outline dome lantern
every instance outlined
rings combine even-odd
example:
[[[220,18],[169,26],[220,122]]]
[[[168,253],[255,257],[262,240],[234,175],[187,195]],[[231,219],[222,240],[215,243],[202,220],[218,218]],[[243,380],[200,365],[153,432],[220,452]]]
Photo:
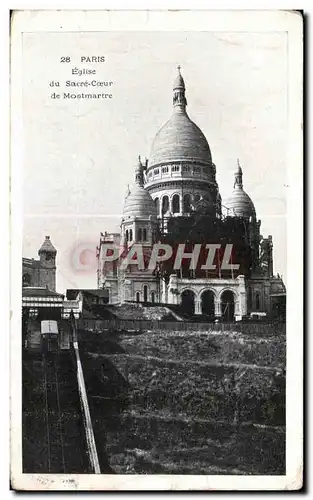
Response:
[[[234,174],[235,178],[234,187],[235,189],[237,185],[239,189],[242,189],[243,187],[243,179],[242,181],[243,176],[242,169],[239,162],[239,159],[237,159],[237,170]]]
[[[137,186],[143,187],[144,183],[143,172],[143,166],[141,162],[141,158],[139,154],[138,159],[138,163],[135,170],[135,182]]]
[[[180,112],[185,112],[185,109],[187,105],[187,101],[185,95],[185,84],[182,76],[180,70],[181,68],[179,64],[177,67],[178,71],[178,75],[176,77],[174,81],[173,88],[173,102],[174,110]]]

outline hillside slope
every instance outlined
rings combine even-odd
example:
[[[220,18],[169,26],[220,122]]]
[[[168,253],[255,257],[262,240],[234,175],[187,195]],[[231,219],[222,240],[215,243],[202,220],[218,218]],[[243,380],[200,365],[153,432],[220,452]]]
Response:
[[[101,429],[104,441],[98,445],[106,447],[111,466],[118,473],[263,474],[284,474],[285,422],[285,339],[283,335],[261,337],[243,335],[239,333],[167,332],[121,333],[112,331],[101,333],[102,345],[99,341],[99,334],[85,344],[81,340],[81,349],[84,353],[84,369],[94,417]]]

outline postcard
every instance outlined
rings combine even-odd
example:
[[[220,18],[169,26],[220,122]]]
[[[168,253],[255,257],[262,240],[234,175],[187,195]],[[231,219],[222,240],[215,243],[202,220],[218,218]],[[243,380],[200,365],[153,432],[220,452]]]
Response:
[[[138,491],[281,490],[301,489],[303,481],[303,357],[302,181],[303,177],[302,125],[303,50],[301,13],[294,11],[107,10],[99,11],[13,11],[11,37],[11,483],[14,490]]]

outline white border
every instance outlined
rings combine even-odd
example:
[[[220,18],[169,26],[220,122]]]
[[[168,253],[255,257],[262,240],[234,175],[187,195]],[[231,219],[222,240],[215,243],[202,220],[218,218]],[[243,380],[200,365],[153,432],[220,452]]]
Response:
[[[11,157],[12,174],[11,259],[11,308],[13,312],[11,322],[11,472],[12,486],[17,489],[46,490],[66,489],[85,490],[222,490],[270,490],[299,488],[302,483],[302,356],[303,336],[301,320],[303,315],[302,306],[303,301],[302,236],[302,175],[303,154],[302,147],[302,18],[300,14],[283,11],[234,11],[161,11],[80,11],[19,12],[13,24],[12,51],[12,67],[11,138],[12,142]],[[288,318],[287,335],[287,476],[242,476],[116,475],[30,475],[21,473],[21,344],[20,340],[21,322],[21,296],[20,292],[22,233],[22,212],[21,208],[23,152],[21,73],[22,69],[21,36],[22,31],[127,31],[148,30],[158,31],[163,30],[222,31],[288,31],[289,57],[289,90],[288,95],[289,117],[288,185],[287,214],[288,219],[287,236],[287,310]],[[69,487],[67,478],[75,479]]]

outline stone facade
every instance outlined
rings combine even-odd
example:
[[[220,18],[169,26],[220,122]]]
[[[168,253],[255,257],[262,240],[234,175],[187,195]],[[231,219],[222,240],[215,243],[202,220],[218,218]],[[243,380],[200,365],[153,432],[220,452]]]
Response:
[[[121,224],[121,234],[101,234],[100,244],[97,250],[98,264],[98,287],[108,289],[111,303],[131,301],[179,305],[190,314],[203,315],[212,319],[238,320],[252,312],[271,314],[274,285],[276,296],[285,294],[285,290],[281,278],[273,276],[272,238],[263,239],[260,233],[261,222],[257,218],[253,202],[243,188],[243,173],[238,159],[232,194],[223,205],[216,179],[216,167],[212,160],[211,150],[203,133],[189,117],[186,110],[187,103],[184,81],[179,69],[173,88],[173,114],[157,134],[153,143],[149,159],[142,163],[140,157],[135,170],[135,185],[127,194]],[[223,234],[216,231],[222,241],[238,240],[237,229],[242,228],[240,252],[244,246],[249,257],[245,272],[206,274],[197,271],[188,273],[171,269],[162,274],[162,270],[150,271],[147,266],[142,270],[132,264],[125,269],[122,265],[123,258],[134,250],[134,245],[140,244],[147,259],[155,242],[171,242],[171,231],[175,230],[179,240],[184,233],[189,244],[202,243],[201,234],[193,228],[203,219],[202,230],[208,227],[217,228],[216,221],[220,221],[218,225]],[[109,263],[106,255],[108,242],[118,247],[118,258]],[[196,238],[190,241],[190,233]]]
[[[233,305],[234,309],[232,316],[236,319],[240,319],[247,314],[247,301],[245,277],[241,275],[234,279],[180,279],[174,275],[170,276],[169,286],[167,292],[167,296],[162,297],[164,301],[173,304],[182,304],[185,291],[193,293],[194,297],[194,314],[203,314],[210,315],[218,319],[222,317],[222,310],[223,294],[225,297],[225,292],[229,292],[233,295],[234,303]],[[205,298],[208,293],[212,294],[212,308],[208,307]]]

